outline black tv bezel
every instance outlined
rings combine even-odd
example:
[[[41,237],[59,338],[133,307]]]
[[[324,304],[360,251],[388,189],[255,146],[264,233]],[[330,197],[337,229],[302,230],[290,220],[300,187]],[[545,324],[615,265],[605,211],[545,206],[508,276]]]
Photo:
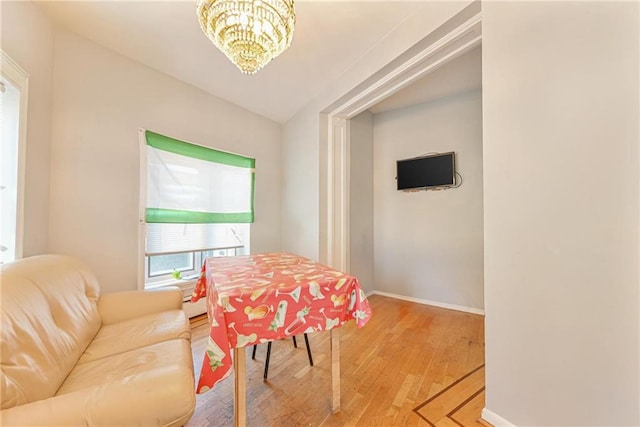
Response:
[[[398,160],[396,162],[396,187],[398,191],[405,191],[425,189],[442,188],[450,188],[456,186],[456,172],[455,151],[450,151],[452,152],[439,153]],[[452,165],[451,184],[442,184],[422,186],[409,187],[399,188],[400,180],[398,174],[398,167],[399,163],[403,162],[419,160],[427,158],[434,158],[437,157],[451,157]]]

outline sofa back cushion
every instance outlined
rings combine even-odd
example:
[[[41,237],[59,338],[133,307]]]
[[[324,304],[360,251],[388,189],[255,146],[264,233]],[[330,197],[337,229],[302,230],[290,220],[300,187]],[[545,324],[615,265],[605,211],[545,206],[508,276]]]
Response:
[[[3,265],[0,278],[1,340],[1,368],[2,372],[1,405],[2,409],[50,397],[54,395],[100,328],[101,321],[97,306],[99,295],[99,286],[95,277],[84,264],[75,258],[59,255],[40,255]]]

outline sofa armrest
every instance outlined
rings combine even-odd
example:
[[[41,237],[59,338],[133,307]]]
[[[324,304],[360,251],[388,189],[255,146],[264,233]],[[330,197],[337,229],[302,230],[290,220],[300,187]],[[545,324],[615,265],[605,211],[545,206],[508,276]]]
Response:
[[[150,314],[170,310],[182,309],[183,299],[182,292],[175,286],[152,291],[127,291],[102,294],[98,302],[98,309],[102,319],[102,324],[108,324],[115,323]]]

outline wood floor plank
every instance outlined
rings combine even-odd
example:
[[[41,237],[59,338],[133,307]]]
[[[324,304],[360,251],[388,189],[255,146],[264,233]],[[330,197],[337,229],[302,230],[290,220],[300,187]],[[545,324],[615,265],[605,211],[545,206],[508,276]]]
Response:
[[[471,371],[484,363],[484,317],[375,295],[369,298],[374,313],[371,321],[362,329],[356,329],[353,321],[340,329],[341,365],[341,412],[331,415],[331,372],[330,337],[328,332],[308,334],[314,359],[314,367],[309,366],[304,345],[294,349],[290,339],[273,343],[268,382],[262,382],[266,346],[259,346],[256,360],[252,360],[248,352],[246,359],[247,426],[420,426],[425,427],[429,425],[414,408],[437,394]],[[206,393],[197,396],[196,412],[186,426],[233,426],[233,376]],[[195,373],[199,375],[208,333],[207,321],[202,318],[192,326],[193,336],[192,343]],[[455,420],[479,419],[481,410],[476,399],[470,399],[469,408],[461,407],[454,414],[457,418],[441,417],[442,426],[459,426]],[[460,387],[442,405],[451,411],[477,391],[476,384],[480,379],[484,387],[484,375],[475,377],[474,386]]]
[[[455,411],[461,403],[461,396],[473,396],[484,388],[484,368],[480,368],[463,377],[454,383],[437,395],[433,397],[424,405],[418,411],[424,418],[437,425],[443,418],[447,418],[449,414]]]

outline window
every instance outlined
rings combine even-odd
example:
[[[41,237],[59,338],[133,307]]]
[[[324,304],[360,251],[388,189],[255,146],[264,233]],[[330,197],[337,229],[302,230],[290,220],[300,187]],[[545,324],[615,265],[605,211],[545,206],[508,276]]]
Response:
[[[249,224],[244,223],[226,224],[173,224],[147,223],[146,228],[145,265],[145,282],[149,287],[165,284],[169,282],[173,283],[177,280],[189,281],[198,277],[205,258],[209,256],[230,256],[248,254],[250,231]]]
[[[195,270],[195,252],[189,252],[187,253],[160,255],[147,257],[148,261],[148,270],[147,277],[153,277],[162,276],[174,272],[182,273],[182,272]]]
[[[2,51],[1,58],[0,89],[0,139],[1,143],[0,160],[0,263],[9,262],[22,257],[22,221],[24,158],[26,139],[27,90],[28,78],[25,72]]]
[[[144,227],[144,287],[149,288],[179,283],[187,296],[192,288],[206,257],[249,254],[250,224],[253,220],[254,159],[184,142],[148,131],[141,130],[141,198],[144,202],[141,211]]]

